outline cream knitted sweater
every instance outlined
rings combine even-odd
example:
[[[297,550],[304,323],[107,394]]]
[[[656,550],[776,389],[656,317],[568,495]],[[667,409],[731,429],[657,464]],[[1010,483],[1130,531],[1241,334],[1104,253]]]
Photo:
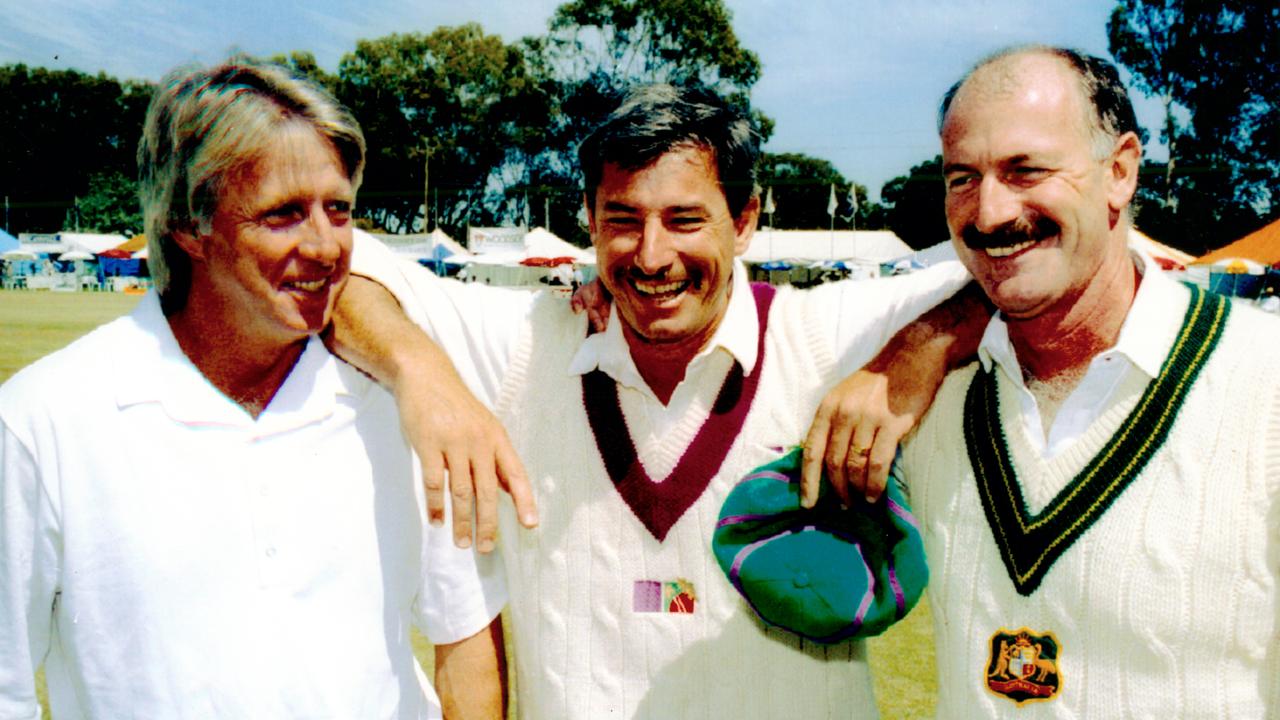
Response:
[[[1280,323],[1240,305],[1233,310],[1220,342],[1192,387],[1164,445],[1108,510],[1052,565],[1039,587],[1026,597],[1018,594],[1006,571],[979,498],[963,432],[964,400],[978,364],[949,375],[923,424],[905,450],[904,461],[933,573],[930,589],[939,676],[939,718],[1008,717],[1031,718],[1260,718],[1280,715],[1280,637],[1277,633],[1277,579],[1280,563]],[[1009,380],[997,369],[1000,418],[1029,512],[1039,513],[1112,436],[1136,404],[1146,385],[1136,381],[1119,389],[1111,406],[1072,448],[1048,462],[1031,448]],[[993,634],[1024,629],[1057,637],[1060,688],[1055,698],[1019,705],[987,689]]]
[[[565,302],[545,296],[534,310],[532,333],[523,339],[505,380],[497,410],[530,470],[541,514],[538,532],[519,532],[509,502],[503,507],[501,545],[507,570],[521,715],[531,718],[693,718],[712,719],[872,717],[876,714],[863,645],[851,641],[826,648],[762,626],[722,575],[709,548],[723,497],[742,476],[802,436],[833,366],[830,348],[816,336],[807,308],[791,290],[780,289],[773,303],[759,388],[744,426],[717,475],[659,543],[620,498],[602,464],[582,400],[581,377],[564,371],[585,333],[584,318],[572,315]],[[623,391],[620,402],[640,459],[650,476],[661,479],[671,471],[707,415],[719,387],[701,389],[696,406],[669,438],[654,438],[645,417]],[[692,595],[693,613],[669,612]]]

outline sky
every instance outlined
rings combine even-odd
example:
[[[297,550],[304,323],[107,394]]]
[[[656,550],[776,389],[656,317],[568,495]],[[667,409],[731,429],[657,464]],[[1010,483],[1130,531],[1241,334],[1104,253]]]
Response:
[[[726,0],[739,41],[760,56],[764,70],[752,93],[753,104],[777,122],[766,152],[798,152],[830,160],[846,178],[867,186],[875,198],[885,182],[939,153],[935,112],[941,95],[973,62],[1002,47],[1030,42],[1066,45],[1108,58],[1105,23],[1116,0]],[[559,0],[185,0],[0,0],[0,62],[105,73],[119,78],[157,80],[172,67],[189,62],[214,63],[236,50],[260,56],[306,49],[331,73],[360,38],[376,38],[395,32],[428,32],[439,26],[475,22],[509,42],[524,36],[543,34]],[[1156,143],[1161,113],[1159,103],[1132,92],[1140,123],[1151,132],[1147,155],[1162,160],[1168,155]]]

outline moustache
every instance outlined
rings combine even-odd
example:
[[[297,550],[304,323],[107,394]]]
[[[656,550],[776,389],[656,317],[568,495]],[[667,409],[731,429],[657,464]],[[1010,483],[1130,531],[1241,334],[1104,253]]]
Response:
[[[703,275],[700,271],[691,268],[686,270],[682,277],[672,279],[673,275],[666,267],[654,273],[646,272],[634,266],[623,268],[616,274],[624,279],[643,282],[660,282],[667,281],[688,282],[695,288],[701,287]]]
[[[961,237],[966,246],[975,250],[1012,246],[1029,240],[1036,241],[1058,234],[1061,228],[1056,222],[1042,215],[1037,215],[1030,217],[1020,217],[1003,225],[988,233],[981,232],[973,223],[968,225],[961,231]]]

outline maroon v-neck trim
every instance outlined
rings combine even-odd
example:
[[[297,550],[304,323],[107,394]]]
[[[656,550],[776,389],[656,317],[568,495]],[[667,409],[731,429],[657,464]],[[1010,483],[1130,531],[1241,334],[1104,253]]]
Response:
[[[670,474],[659,483],[650,477],[637,457],[637,450],[622,412],[616,382],[598,368],[582,376],[583,399],[597,447],[614,486],[635,515],[660,543],[669,530],[701,495],[718,471],[742,428],[755,396],[765,357],[765,340],[769,311],[775,292],[771,285],[752,282],[751,288],[757,306],[758,324],[757,360],[753,372],[746,376],[736,358],[708,416]]]

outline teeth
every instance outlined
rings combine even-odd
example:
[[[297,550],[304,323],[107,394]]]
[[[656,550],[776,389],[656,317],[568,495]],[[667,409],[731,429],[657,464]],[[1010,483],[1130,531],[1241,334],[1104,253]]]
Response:
[[[658,295],[676,292],[682,288],[684,284],[683,282],[672,282],[660,284],[642,284],[638,282],[633,282],[633,285],[640,294],[653,295]]]
[[[306,292],[314,292],[318,291],[324,287],[326,280],[322,279],[307,281],[295,281],[290,284],[293,286]]]
[[[1035,244],[1035,240],[1028,240],[1011,246],[986,248],[985,251],[990,257],[1001,258],[1009,256],[1029,247]]]

